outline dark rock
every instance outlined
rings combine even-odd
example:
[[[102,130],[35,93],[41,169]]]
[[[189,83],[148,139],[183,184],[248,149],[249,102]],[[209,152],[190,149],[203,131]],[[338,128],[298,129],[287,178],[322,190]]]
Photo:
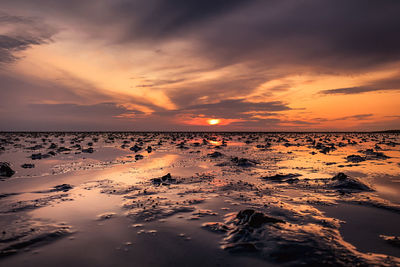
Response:
[[[135,153],[141,150],[142,148],[143,147],[139,147],[139,146],[135,144],[134,146],[130,148],[130,150],[135,152]]]
[[[276,218],[270,217],[260,212],[258,212],[253,209],[247,209],[241,211],[237,213],[236,217],[228,221],[228,225],[224,226],[229,229],[224,240],[224,244],[222,247],[226,250],[234,252],[255,252],[260,250],[263,245],[260,238],[261,238],[260,233],[264,231],[270,227],[268,226],[277,227],[281,227],[274,224],[281,223],[285,223],[284,221]],[[219,225],[217,229],[221,228]],[[259,247],[258,244],[262,244]]]
[[[223,154],[219,152],[215,151],[217,152],[214,152],[207,155],[212,158],[217,158],[223,156]]]
[[[34,168],[35,166],[35,164],[31,164],[25,163],[26,164],[22,164],[21,167],[24,168]]]
[[[43,146],[41,145],[34,145],[36,146],[29,147],[26,149],[34,150],[38,150],[43,148]]]
[[[285,223],[282,220],[267,216],[263,214],[252,209],[247,209],[239,212],[236,217],[236,225],[243,225],[254,228],[258,228],[267,223]]]
[[[350,155],[346,157],[347,161],[349,162],[358,163],[366,160],[366,158],[364,157],[362,157],[358,155]]]
[[[0,162],[0,177],[10,177],[15,174],[15,171],[11,169],[10,164],[6,162]]]
[[[263,177],[262,179],[269,181],[280,182],[284,182],[293,183],[300,180],[296,177],[303,176],[300,174],[275,174],[277,175]]]
[[[135,160],[140,160],[144,158],[144,156],[140,154],[136,154],[138,155],[135,155]]]
[[[95,150],[91,147],[90,147],[86,149],[82,149],[82,152],[85,153],[93,153],[94,151]]]
[[[39,153],[37,154],[32,154],[31,157],[32,160],[38,160],[46,158],[48,158],[51,156],[47,154],[43,154]]]
[[[225,233],[230,230],[229,229],[225,224],[218,222],[209,222],[202,224],[202,227],[212,232],[219,233]]]
[[[369,186],[365,184],[361,181],[355,178],[352,178],[343,173],[339,173],[332,178],[331,179],[332,183],[331,184],[332,187],[341,191],[349,192],[356,191],[373,191]]]
[[[349,178],[348,177],[346,174],[342,173],[339,173],[333,177],[332,180],[336,180],[343,181]]]
[[[59,147],[57,150],[58,153],[71,151],[71,149],[64,147]]]
[[[182,149],[188,149],[190,148],[186,146],[184,142],[182,142],[178,144],[177,147],[177,148]]]
[[[161,180],[164,181],[171,180],[172,178],[170,173],[167,174],[161,177]]]
[[[235,157],[230,160],[238,166],[243,167],[251,167],[257,164],[258,162],[244,158],[241,158]]]
[[[152,179],[152,183],[155,185],[168,185],[172,183],[175,183],[176,181],[176,179],[173,179],[170,173],[167,174],[159,178],[154,178]]]
[[[48,149],[56,149],[57,147],[58,146],[54,143],[51,143],[51,144]]]
[[[388,159],[389,157],[385,155],[385,154],[381,152],[376,152],[372,150],[374,149],[368,149],[363,152],[367,157],[369,159]]]
[[[74,187],[69,184],[60,184],[62,185],[57,185],[53,187],[55,188],[50,191],[61,191],[66,192],[72,189]]]

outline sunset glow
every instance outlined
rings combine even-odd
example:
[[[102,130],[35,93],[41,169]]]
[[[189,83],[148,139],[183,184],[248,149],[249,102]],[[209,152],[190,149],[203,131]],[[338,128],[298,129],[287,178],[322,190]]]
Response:
[[[220,123],[220,119],[211,119],[207,121],[210,125],[216,125]]]
[[[139,4],[134,0],[123,0],[93,2],[86,0],[67,7],[60,1],[52,1],[51,6],[45,0],[33,1],[23,0],[19,1],[3,0],[0,9],[0,42],[5,42],[0,48],[0,89],[3,96],[0,101],[1,130],[167,130],[206,130],[211,125],[217,125],[229,131],[366,131],[400,128],[400,92],[399,67],[400,41],[397,30],[390,26],[398,19],[391,4],[383,4],[379,11],[371,7],[359,10],[358,5],[365,6],[363,2],[352,5],[340,3],[308,3],[297,2],[272,4],[268,2],[228,1],[213,2],[191,1],[178,5],[174,2],[155,0],[153,4]],[[365,23],[357,24],[351,15],[359,13]],[[370,44],[373,36],[382,36],[378,45]],[[320,10],[311,15],[309,10]],[[380,16],[386,19],[378,23]]]

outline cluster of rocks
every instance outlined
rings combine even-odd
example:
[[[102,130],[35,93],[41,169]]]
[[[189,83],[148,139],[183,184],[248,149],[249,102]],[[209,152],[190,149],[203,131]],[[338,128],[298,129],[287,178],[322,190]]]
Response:
[[[176,179],[172,178],[171,174],[169,173],[161,177],[157,178],[155,178],[151,179],[152,183],[157,186],[164,185],[169,185],[175,183],[176,183]]]

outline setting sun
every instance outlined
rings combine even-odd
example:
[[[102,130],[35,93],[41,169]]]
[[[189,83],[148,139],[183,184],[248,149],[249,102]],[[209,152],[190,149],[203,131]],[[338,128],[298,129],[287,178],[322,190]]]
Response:
[[[220,123],[220,119],[210,119],[206,122],[208,122],[208,124],[212,125],[216,125]]]

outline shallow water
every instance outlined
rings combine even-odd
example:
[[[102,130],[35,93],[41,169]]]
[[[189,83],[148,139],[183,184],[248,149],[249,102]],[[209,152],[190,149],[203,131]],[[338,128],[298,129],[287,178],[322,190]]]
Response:
[[[15,173],[10,177],[0,177],[0,266],[72,265],[117,266],[132,264],[140,266],[249,266],[314,264],[341,265],[381,265],[394,266],[400,264],[400,149],[400,136],[395,134],[325,133],[283,134],[251,133],[1,133],[0,138],[0,162],[8,162]],[[22,168],[21,164],[34,164],[34,168]],[[32,154],[40,154],[41,159],[32,159]]]

